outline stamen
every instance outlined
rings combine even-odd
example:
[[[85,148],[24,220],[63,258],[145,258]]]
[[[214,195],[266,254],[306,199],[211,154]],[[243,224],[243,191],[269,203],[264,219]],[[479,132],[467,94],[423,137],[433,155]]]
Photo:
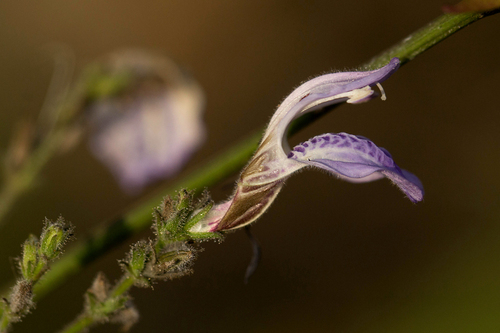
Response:
[[[354,104],[358,103],[365,102],[371,99],[373,92],[372,88],[369,85],[362,88],[352,90],[345,93],[334,96],[335,100],[345,96],[349,98],[349,99],[345,102]]]
[[[250,225],[246,225],[248,226],[245,226],[245,231],[251,243],[252,249],[252,257],[250,262],[248,266],[247,267],[244,279],[244,283],[247,284],[250,277],[253,275],[257,268],[261,258],[261,248],[258,241],[252,233],[250,229]]]
[[[381,94],[381,100],[384,101],[387,99],[386,96],[385,92],[381,84],[377,82],[376,85],[380,90]]]

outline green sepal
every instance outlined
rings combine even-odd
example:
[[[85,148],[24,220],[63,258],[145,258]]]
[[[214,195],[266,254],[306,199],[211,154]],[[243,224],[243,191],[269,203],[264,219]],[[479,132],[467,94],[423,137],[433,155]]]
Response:
[[[188,250],[178,250],[174,251],[170,251],[165,253],[162,253],[157,256],[157,264],[168,264],[170,268],[171,267],[174,267],[180,263],[192,257],[192,251]]]
[[[195,225],[204,218],[213,207],[215,203],[211,200],[210,200],[195,214],[193,215],[185,225],[183,229],[187,232]]]
[[[21,272],[25,279],[31,281],[35,281],[41,274],[45,266],[44,262],[40,260],[39,253],[39,244],[38,240],[36,236],[31,233],[28,238],[23,245],[22,257],[20,262]]]
[[[50,261],[56,259],[60,255],[62,248],[67,241],[73,236],[73,226],[70,225],[68,226],[61,217],[55,222],[53,222],[47,219],[41,235],[40,244],[40,254],[45,258]]]
[[[192,212],[190,207],[184,207],[177,211],[177,213],[172,218],[167,221],[166,220],[165,226],[166,234],[170,235],[170,237],[174,237],[178,235],[183,230],[182,226],[185,225],[188,218],[191,213]]]
[[[224,235],[220,232],[187,232],[187,233],[191,239],[199,241],[208,240],[217,240],[221,241],[224,239]]]
[[[93,292],[89,291],[88,290],[85,294],[86,298],[87,312],[91,314],[97,313],[99,311],[98,308],[100,307],[101,303]]]
[[[177,200],[178,200],[175,208],[178,211],[186,209],[191,209],[193,196],[193,191],[189,191],[186,189],[181,189],[178,193]]]
[[[157,238],[155,245],[155,249],[158,253],[171,242],[181,240],[187,239],[184,230],[183,226],[187,223],[189,218],[193,211],[193,192],[183,189],[181,189],[173,200],[170,196],[165,197],[161,205],[154,209],[153,215],[155,220],[154,227]]]
[[[126,303],[129,299],[129,297],[126,293],[125,295],[122,295],[110,298],[104,302],[102,304],[100,310],[100,315],[104,317],[106,317],[111,314],[115,312],[124,308]]]
[[[144,241],[139,241],[132,246],[130,253],[126,261],[126,265],[128,269],[132,276],[136,278],[140,277],[145,268],[147,263],[150,259],[151,254],[152,250],[151,246],[148,242]]]

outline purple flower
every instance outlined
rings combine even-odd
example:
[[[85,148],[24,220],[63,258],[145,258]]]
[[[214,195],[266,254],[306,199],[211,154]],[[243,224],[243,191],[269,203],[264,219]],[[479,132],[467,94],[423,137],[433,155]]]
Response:
[[[329,133],[317,136],[290,149],[286,140],[287,129],[292,120],[304,114],[328,105],[343,102],[354,104],[364,102],[377,96],[371,88],[386,79],[399,68],[399,59],[394,58],[385,66],[377,70],[364,72],[351,72],[328,74],[313,79],[301,85],[290,94],[278,108],[271,120],[256,153],[242,172],[238,181],[235,193],[228,201],[215,206],[203,220],[192,228],[191,232],[210,232],[227,230],[242,227],[256,220],[270,205],[281,189],[286,179],[293,173],[303,168],[313,166],[326,170],[342,179],[353,182],[369,182],[386,176],[403,191],[412,202],[422,201],[423,195],[423,187],[417,177],[397,166],[389,153],[364,137],[344,133],[334,134]]]
[[[105,62],[94,67],[88,79],[88,99],[86,108],[92,130],[90,146],[96,157],[109,167],[123,189],[134,194],[151,182],[171,176],[178,172],[204,140],[205,132],[202,116],[204,105],[204,97],[200,86],[170,59],[153,55],[139,51],[125,51],[113,55]]]

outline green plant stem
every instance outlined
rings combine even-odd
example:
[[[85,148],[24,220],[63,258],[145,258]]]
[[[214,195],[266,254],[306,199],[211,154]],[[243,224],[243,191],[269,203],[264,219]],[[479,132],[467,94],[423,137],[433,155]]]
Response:
[[[66,145],[68,148],[68,140],[75,144],[78,131],[76,118],[78,113],[82,95],[85,91],[82,84],[76,84],[69,92],[69,83],[61,87],[61,78],[65,77],[68,82],[70,69],[72,67],[68,50],[56,50],[55,68],[43,106],[38,115],[38,119],[32,128],[28,126],[31,130],[27,144],[18,146],[13,142],[11,148],[15,150],[19,149],[28,151],[26,159],[21,162],[16,161],[21,164],[12,170],[6,165],[3,182],[0,188],[0,229],[5,222],[5,217],[20,196],[35,186],[39,175],[47,163],[52,158]],[[59,100],[65,100],[61,104]]]
[[[80,332],[86,329],[91,326],[94,322],[94,320],[91,316],[87,315],[79,317],[75,322],[74,322],[60,332],[61,333],[75,333]]]
[[[110,296],[112,298],[122,295],[128,291],[134,284],[136,279],[132,276],[128,276],[124,278],[123,278],[113,289]]]
[[[370,70],[379,68],[387,63],[394,57],[399,57],[402,66],[416,57],[448,37],[471,24],[483,18],[500,12],[500,7],[494,10],[486,12],[478,12],[455,14],[446,14],[439,17],[424,27],[409,35],[399,43],[390,48],[379,55],[373,58],[367,63],[359,68],[363,70]]]
[[[35,286],[34,291],[37,299],[42,298],[65,281],[71,276],[78,273],[85,265],[94,260],[110,248],[131,236],[149,227],[151,222],[151,211],[153,207],[157,206],[163,196],[171,194],[178,188],[199,189],[211,186],[240,170],[247,162],[255,150],[260,139],[260,135],[252,135],[233,146],[211,161],[196,170],[180,181],[138,206],[130,210],[110,224],[99,228],[93,232],[87,241],[81,242],[71,250],[66,253],[63,258],[54,264],[43,280]],[[496,11],[485,13],[445,14],[438,18],[420,30],[412,34],[394,46],[360,67],[360,69],[371,69],[380,67],[386,64],[391,57],[399,57],[404,64],[464,27],[482,18],[498,12]],[[307,126],[321,115],[320,113],[313,113],[299,119],[293,123],[289,134],[292,134]]]
[[[17,267],[21,273],[21,277],[16,281],[16,285],[10,290],[10,294],[2,299],[0,303],[0,333],[5,333],[11,329],[12,324],[17,323],[35,307],[33,300],[32,288],[42,277],[49,268],[49,264],[61,253],[62,247],[72,236],[73,229],[71,225],[65,224],[63,219],[59,218],[55,223],[46,219],[46,221],[41,233],[40,240],[34,235],[30,235],[27,240],[23,243],[21,256],[19,257]]]
[[[35,185],[38,176],[47,163],[60,149],[68,135],[69,128],[64,127],[56,129],[49,133],[31,155],[23,167],[7,177],[0,191],[0,228],[4,224],[6,215],[19,197]]]
[[[74,321],[61,331],[59,333],[75,333],[83,331],[91,326],[103,318],[97,318],[89,313],[85,312]],[[132,276],[126,276],[114,287],[111,293],[108,298],[108,301],[113,301],[113,299],[122,295],[128,292],[133,285],[136,279]]]
[[[0,323],[0,332],[5,332],[9,326],[10,322],[10,317],[8,313],[7,309],[5,309],[2,315]]]

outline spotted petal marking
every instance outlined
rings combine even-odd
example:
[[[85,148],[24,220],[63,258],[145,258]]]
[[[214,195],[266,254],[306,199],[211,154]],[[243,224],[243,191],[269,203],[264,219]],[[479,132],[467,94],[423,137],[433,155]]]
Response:
[[[414,203],[423,200],[423,188],[421,183],[417,177],[405,170],[400,169],[386,150],[378,147],[368,139],[344,133],[334,134],[329,133],[317,136],[294,147],[292,151],[289,153],[288,158],[301,162],[305,164],[315,166],[333,173],[346,180],[356,182],[366,182],[375,180],[385,176],[395,183]]]

